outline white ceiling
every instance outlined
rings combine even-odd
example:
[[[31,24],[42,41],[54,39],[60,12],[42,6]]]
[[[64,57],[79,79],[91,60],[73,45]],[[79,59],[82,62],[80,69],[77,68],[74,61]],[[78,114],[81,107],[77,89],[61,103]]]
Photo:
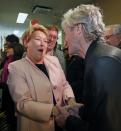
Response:
[[[91,3],[95,0],[0,0],[0,35],[6,36],[7,35],[13,33],[14,30],[18,30],[20,31],[18,35],[19,37],[27,27],[31,19],[38,19],[41,23],[41,24],[45,25],[50,24],[55,24],[60,25],[62,14],[69,9],[75,7],[80,4],[83,3],[83,4],[90,3]],[[32,13],[32,10],[35,5],[45,6],[48,7],[52,8],[52,11],[51,11],[47,13]],[[30,14],[29,15],[26,20],[24,24],[17,24],[16,21],[17,16],[19,12],[26,13]]]

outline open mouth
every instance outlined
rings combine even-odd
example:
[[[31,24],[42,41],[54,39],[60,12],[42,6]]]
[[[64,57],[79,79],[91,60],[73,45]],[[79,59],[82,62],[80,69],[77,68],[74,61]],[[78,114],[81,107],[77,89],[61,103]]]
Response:
[[[43,52],[43,49],[38,49],[39,52]]]

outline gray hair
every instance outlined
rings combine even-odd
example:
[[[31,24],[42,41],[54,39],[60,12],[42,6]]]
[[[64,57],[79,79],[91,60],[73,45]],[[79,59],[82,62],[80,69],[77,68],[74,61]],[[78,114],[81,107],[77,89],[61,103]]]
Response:
[[[105,28],[108,29],[112,29],[112,33],[113,35],[117,35],[121,34],[121,24],[113,24],[115,25],[110,25]]]
[[[61,24],[64,31],[67,27],[74,27],[74,25],[81,24],[83,26],[85,34],[86,39],[90,40],[94,40],[98,38],[99,37],[101,37],[104,32],[105,26],[104,22],[103,24],[102,16],[101,12],[99,8],[93,5],[86,5],[82,4],[82,5],[75,7],[77,8],[71,9],[64,14],[62,19],[62,23]]]

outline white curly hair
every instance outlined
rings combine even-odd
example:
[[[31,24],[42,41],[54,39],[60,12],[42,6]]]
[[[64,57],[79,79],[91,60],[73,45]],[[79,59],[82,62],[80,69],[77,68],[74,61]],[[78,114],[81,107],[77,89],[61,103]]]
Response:
[[[64,14],[62,19],[62,23],[61,24],[64,31],[67,27],[74,27],[74,25],[81,24],[84,29],[86,39],[90,40],[94,40],[98,38],[98,37],[102,37],[103,34],[105,29],[105,25],[102,18],[102,14],[100,8],[97,7],[93,5],[87,4],[89,5],[80,4],[82,5],[75,7],[77,8],[71,9]]]

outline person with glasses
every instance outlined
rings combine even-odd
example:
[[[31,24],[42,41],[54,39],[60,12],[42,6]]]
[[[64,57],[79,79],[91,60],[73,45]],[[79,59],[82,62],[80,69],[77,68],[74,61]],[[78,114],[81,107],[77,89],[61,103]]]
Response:
[[[85,64],[84,77],[83,100],[84,107],[80,108],[79,112],[80,118],[59,107],[60,114],[56,117],[56,121],[57,121],[59,125],[66,129],[66,131],[121,131],[121,76],[121,50],[115,47],[109,45],[105,42],[104,37],[105,25],[102,18],[102,14],[100,8],[91,4],[87,5],[81,4],[75,8],[68,11],[63,15],[62,23],[62,27],[65,33],[65,40],[67,41],[69,54],[72,54],[75,47],[78,47],[77,50],[80,54],[80,55],[84,60]]]
[[[58,58],[62,68],[65,74],[66,74],[66,61],[65,57],[64,52],[59,49],[58,50],[57,44],[58,34],[58,30],[57,26],[53,25],[49,25],[45,27],[47,28],[49,34],[48,43],[48,45],[47,50],[48,54],[56,56]]]
[[[110,25],[106,27],[105,34],[104,34],[106,42],[110,45],[120,48],[121,48],[121,25],[119,24],[113,24],[115,25]]]

